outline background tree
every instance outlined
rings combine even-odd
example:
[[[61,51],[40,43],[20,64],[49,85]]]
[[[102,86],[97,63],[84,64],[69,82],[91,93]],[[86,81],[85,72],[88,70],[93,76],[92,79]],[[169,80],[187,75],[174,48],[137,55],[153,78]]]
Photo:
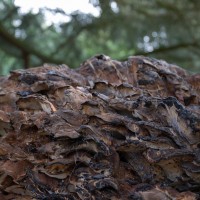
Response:
[[[170,0],[166,1],[158,0],[114,0],[90,0],[90,3],[100,11],[99,16],[95,16],[78,11],[68,14],[63,10],[56,8],[55,9],[41,8],[38,13],[31,12],[25,13],[21,13],[20,8],[16,6],[14,0],[2,0],[0,4],[0,66],[1,74],[6,74],[11,69],[32,67],[40,65],[44,63],[53,63],[58,64],[65,63],[72,67],[78,67],[80,62],[95,54],[102,53],[106,54],[115,59],[123,60],[130,55],[136,55],[140,54],[157,58],[160,58],[179,65],[186,68],[190,71],[199,71],[200,62],[199,59],[200,52],[199,48],[200,42],[200,24],[199,17],[200,1],[194,0],[184,0],[180,1]],[[47,24],[44,15],[45,12],[58,13],[70,18],[69,22]]]

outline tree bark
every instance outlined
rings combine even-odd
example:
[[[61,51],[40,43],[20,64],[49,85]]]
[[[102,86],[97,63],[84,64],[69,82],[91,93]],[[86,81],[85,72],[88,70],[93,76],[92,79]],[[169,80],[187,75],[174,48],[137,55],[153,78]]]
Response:
[[[184,70],[178,67],[159,60],[139,56],[131,57],[123,62],[115,61],[104,55],[97,55],[83,63],[79,69],[73,70],[64,65],[60,66],[54,66],[46,65],[42,67],[14,71],[7,77],[1,78],[0,85],[1,89],[0,108],[0,173],[0,199],[113,199],[121,199],[125,200],[136,199],[146,200],[155,199],[187,199],[191,200],[198,199],[200,194],[199,190],[200,184],[199,168],[200,160],[200,120],[199,75],[190,75]]]

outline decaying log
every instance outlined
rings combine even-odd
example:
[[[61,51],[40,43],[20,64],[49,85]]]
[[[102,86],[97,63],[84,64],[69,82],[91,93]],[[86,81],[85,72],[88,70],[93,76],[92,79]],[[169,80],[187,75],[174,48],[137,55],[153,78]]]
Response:
[[[102,199],[155,200],[164,199],[191,200],[198,199],[200,194],[200,79],[200,75],[189,75],[185,70],[162,61],[143,57],[131,57],[125,62],[115,61],[104,55],[98,55],[84,62],[78,70],[73,70],[64,65],[58,66],[45,65],[41,67],[24,70],[11,71],[10,76],[0,78],[0,200],[7,200],[16,199],[21,200],[38,199],[42,200],[59,199],[79,200]]]

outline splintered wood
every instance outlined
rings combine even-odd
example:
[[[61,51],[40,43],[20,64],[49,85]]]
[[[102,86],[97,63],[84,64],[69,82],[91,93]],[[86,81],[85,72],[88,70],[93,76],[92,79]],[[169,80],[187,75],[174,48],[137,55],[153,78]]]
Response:
[[[10,76],[0,78],[0,200],[27,200],[31,199],[48,200],[60,200],[64,199],[75,200],[107,200],[115,200],[119,199],[126,200],[155,200],[164,199],[191,200],[198,199],[200,194],[200,79],[200,75],[188,75],[186,71],[178,67],[159,60],[142,57],[131,57],[125,62],[115,61],[104,55],[98,55],[84,62],[78,70],[73,70],[64,65],[58,66],[45,65],[41,67],[25,70],[12,71]]]

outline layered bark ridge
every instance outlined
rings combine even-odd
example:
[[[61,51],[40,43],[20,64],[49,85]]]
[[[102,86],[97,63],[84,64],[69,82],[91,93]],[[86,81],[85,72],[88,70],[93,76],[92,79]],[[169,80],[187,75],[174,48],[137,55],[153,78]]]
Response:
[[[73,70],[64,65],[59,66],[45,65],[41,67],[24,70],[11,71],[11,75],[0,79],[0,176],[0,200],[21,199],[39,199],[43,200],[58,199],[79,199],[83,200],[98,199],[124,200],[129,199],[149,200],[166,199],[191,200],[199,198],[200,192],[200,89],[199,81],[200,75],[188,75],[186,71],[178,67],[159,60],[138,56],[129,58],[123,62],[116,61],[104,55],[98,55],[84,62],[78,70]]]

